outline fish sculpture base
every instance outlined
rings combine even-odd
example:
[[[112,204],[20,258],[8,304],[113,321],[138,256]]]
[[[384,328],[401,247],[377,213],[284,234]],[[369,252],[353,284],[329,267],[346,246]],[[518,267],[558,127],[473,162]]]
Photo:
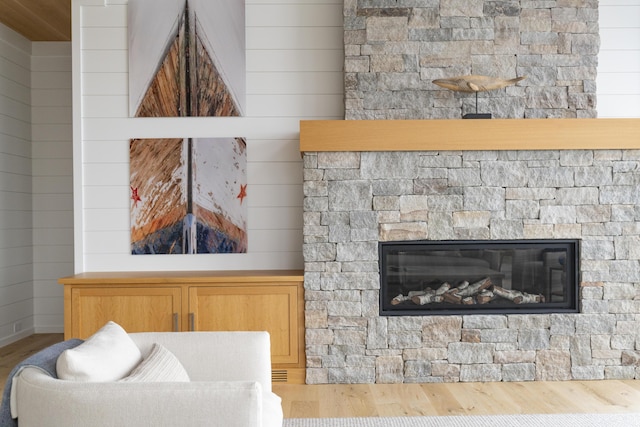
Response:
[[[489,113],[468,113],[470,114],[465,114],[461,117],[464,119],[491,119],[493,114]]]

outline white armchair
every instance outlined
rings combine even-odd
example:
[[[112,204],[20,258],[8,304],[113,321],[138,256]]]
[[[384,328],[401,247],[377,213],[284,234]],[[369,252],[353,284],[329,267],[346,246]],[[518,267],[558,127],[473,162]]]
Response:
[[[16,399],[19,427],[119,426],[208,426],[231,427],[281,427],[283,418],[280,398],[271,391],[270,339],[267,332],[174,332],[170,333],[133,333],[129,335],[140,349],[144,358],[149,353],[154,343],[159,343],[176,356],[189,375],[191,382],[80,382],[55,379],[35,368],[25,368],[16,381]]]

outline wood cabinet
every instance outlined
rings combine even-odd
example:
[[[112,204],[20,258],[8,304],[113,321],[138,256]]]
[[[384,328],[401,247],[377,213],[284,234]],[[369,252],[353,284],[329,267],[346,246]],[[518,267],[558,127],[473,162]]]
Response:
[[[137,332],[154,331],[163,332],[180,330],[179,315],[181,308],[181,287],[146,287],[103,286],[93,287],[78,286],[71,290],[70,310],[72,322],[70,331],[65,327],[65,338],[70,337],[86,338],[103,326],[107,321],[112,320],[120,324],[127,332]],[[67,315],[67,302],[65,298],[65,324]]]
[[[305,383],[304,336],[304,311],[303,276],[301,271],[277,271],[180,272],[126,272],[84,273],[58,279],[64,286],[64,305],[65,339],[88,337],[111,319],[129,332],[162,331],[205,331],[264,330],[270,333],[274,382]]]

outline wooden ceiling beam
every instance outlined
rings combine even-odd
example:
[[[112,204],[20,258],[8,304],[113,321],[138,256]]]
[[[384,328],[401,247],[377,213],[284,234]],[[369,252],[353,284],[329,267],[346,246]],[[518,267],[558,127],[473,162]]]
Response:
[[[71,41],[71,0],[0,0],[0,22],[32,41]]]

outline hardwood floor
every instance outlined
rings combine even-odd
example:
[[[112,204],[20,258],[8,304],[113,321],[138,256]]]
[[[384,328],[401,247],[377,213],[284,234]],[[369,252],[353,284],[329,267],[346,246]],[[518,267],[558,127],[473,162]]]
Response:
[[[4,347],[0,348],[0,385],[4,390],[4,386],[7,377],[15,365],[40,350],[63,340],[64,334],[35,334]]]
[[[413,384],[303,385],[274,384],[274,392],[283,399],[284,418],[376,417],[389,416],[521,414],[532,413],[594,413],[640,412],[640,381],[634,380],[622,381],[597,381],[536,382]]]
[[[606,380],[598,381],[492,383],[397,384],[307,385],[274,384],[273,389],[281,398],[285,418],[379,417],[386,416],[512,414],[519,413],[585,413],[592,412],[605,413],[640,412],[640,380]],[[63,334],[36,334],[0,349],[0,386],[4,387],[6,378],[13,366],[40,349],[62,340]]]

